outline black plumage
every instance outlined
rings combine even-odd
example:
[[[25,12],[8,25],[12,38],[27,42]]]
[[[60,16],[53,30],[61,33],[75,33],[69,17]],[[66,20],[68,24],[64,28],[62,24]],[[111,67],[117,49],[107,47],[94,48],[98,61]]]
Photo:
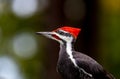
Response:
[[[115,79],[112,75],[104,70],[102,66],[93,59],[90,57],[80,52],[75,52],[77,51],[72,50],[73,57],[75,60],[78,66],[79,67],[75,67],[75,66],[71,60],[70,59],[68,55],[66,50],[64,49],[66,49],[66,45],[62,45],[59,53],[59,57],[57,67],[58,71],[61,75],[63,78],[64,79]],[[88,74],[84,73],[86,72],[92,75],[92,76],[91,78]]]

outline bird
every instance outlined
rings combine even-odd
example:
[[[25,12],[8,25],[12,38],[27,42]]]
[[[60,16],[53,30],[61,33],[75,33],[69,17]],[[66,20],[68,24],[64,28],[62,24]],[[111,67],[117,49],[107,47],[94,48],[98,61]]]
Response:
[[[74,46],[75,43],[79,33],[81,32],[81,28],[78,28],[70,26],[62,26],[52,31],[46,32],[36,32],[36,34],[45,36],[45,37],[55,40],[60,43],[60,48],[58,60],[57,65],[57,70],[60,74],[63,79],[115,79],[115,77],[110,73],[103,68],[102,65],[101,65],[95,60],[91,57],[81,52],[79,52],[75,51]]]

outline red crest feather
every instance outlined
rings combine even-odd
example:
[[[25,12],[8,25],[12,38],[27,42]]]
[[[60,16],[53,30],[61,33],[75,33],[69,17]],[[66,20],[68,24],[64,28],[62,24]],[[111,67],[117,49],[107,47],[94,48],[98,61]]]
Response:
[[[76,39],[78,35],[81,30],[80,28],[76,28],[68,26],[63,26],[63,27],[56,29],[59,30],[63,30],[70,33],[72,35],[73,35]]]

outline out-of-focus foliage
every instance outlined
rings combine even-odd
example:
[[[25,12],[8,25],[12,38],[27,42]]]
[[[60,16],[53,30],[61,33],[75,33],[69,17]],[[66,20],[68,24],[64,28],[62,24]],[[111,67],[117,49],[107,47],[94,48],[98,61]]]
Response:
[[[82,0],[65,0],[67,1],[59,0],[58,1],[52,0],[0,0],[0,79],[52,79],[59,78],[59,77],[56,73],[55,68],[57,60],[58,54],[58,49],[55,42],[54,45],[53,44],[53,42],[49,41],[41,36],[40,36],[35,35],[35,32],[39,31],[46,30],[48,31],[58,27],[61,25],[74,25],[79,27],[78,25],[84,25],[79,28],[84,28],[86,29],[81,29],[87,34],[82,34],[79,40],[83,40],[81,43],[76,45],[82,45],[79,47],[84,47],[84,49],[86,49],[85,47],[89,47],[96,50],[96,51],[92,50],[93,53],[90,54],[94,56],[97,55],[99,60],[104,67],[115,75],[116,79],[120,78],[119,72],[120,70],[119,65],[120,67],[120,30],[120,0],[97,0],[99,1],[94,0],[90,3],[86,1]],[[89,44],[86,44],[87,40],[93,41],[87,38],[85,42],[83,38],[85,38],[89,35],[90,28],[94,28],[91,37],[97,38],[99,39],[96,44],[96,41]],[[94,19],[96,16],[97,22],[98,23],[94,23]],[[95,5],[94,6],[89,4],[93,3]],[[92,25],[97,25],[97,26],[92,27]],[[96,46],[95,48],[94,46],[94,42]],[[98,53],[94,53],[94,52],[98,51]],[[48,44],[52,44],[53,46],[52,46]],[[95,31],[97,28],[97,32]],[[98,34],[95,36],[93,35]],[[83,21],[86,20],[86,22]],[[94,11],[89,11],[92,10]],[[92,12],[94,13],[89,13]],[[85,30],[88,29],[87,31]]]
[[[33,2],[36,3],[38,3],[38,1],[34,2],[34,0],[23,0],[23,3],[18,3],[22,0],[0,0],[0,61],[3,61],[4,63],[1,62],[0,64],[0,68],[2,68],[2,71],[0,71],[0,78],[7,79],[37,79],[42,78],[43,73],[42,73],[44,69],[43,64],[43,54],[45,53],[41,53],[43,50],[44,45],[42,45],[44,41],[41,37],[41,42],[38,42],[38,37],[36,37],[35,33],[37,28],[35,27],[39,27],[45,23],[40,20],[38,21],[39,18],[43,19],[42,18],[42,16],[37,13],[37,10],[39,9],[32,8],[36,10],[36,13],[30,10],[32,7]],[[18,13],[20,14],[17,14],[17,9],[23,10],[25,10]],[[31,2],[30,1],[32,2],[30,6],[29,4],[26,9],[26,6],[24,6]],[[15,8],[17,8],[15,13],[14,7]],[[21,9],[21,7],[23,4],[23,9]],[[17,6],[13,6],[17,4],[19,5]],[[39,28],[39,30],[41,29],[42,31],[42,28]],[[5,67],[6,65],[7,67],[7,68]],[[35,3],[34,6],[36,5]],[[23,15],[22,13],[23,11]],[[2,72],[3,71],[5,72]]]
[[[100,16],[100,17],[99,21],[100,19],[99,25],[100,23],[99,27],[100,31],[100,44],[99,48],[100,46],[99,50],[101,50],[100,53],[103,58],[104,58],[103,61],[105,62],[103,62],[107,67],[107,68],[111,70],[116,77],[117,78],[119,79],[120,77],[119,73],[120,69],[118,68],[120,65],[120,0],[102,0],[100,4],[101,10],[99,11],[100,13],[99,12]],[[110,65],[107,65],[108,64]]]

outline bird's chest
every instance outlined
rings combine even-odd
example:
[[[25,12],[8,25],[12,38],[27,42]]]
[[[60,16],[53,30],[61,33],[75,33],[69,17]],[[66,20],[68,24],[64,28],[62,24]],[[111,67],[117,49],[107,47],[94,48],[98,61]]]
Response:
[[[57,66],[57,69],[58,71],[64,79],[77,79],[75,77],[79,76],[79,69],[78,71],[77,66],[76,68],[70,58],[66,55],[62,56],[64,57],[59,58]]]

